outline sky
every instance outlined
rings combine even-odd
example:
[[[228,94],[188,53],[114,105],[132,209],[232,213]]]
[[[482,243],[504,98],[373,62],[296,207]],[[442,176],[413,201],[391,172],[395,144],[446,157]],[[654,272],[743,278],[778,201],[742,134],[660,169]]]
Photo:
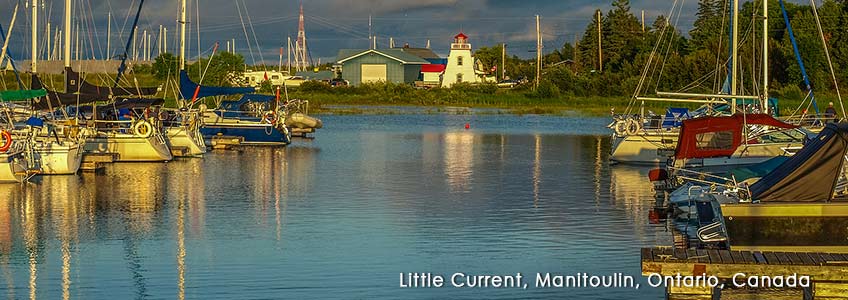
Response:
[[[540,15],[545,51],[552,51],[582,35],[597,9],[608,12],[612,1],[564,0],[349,0],[303,0],[308,50],[314,62],[332,62],[340,49],[367,49],[369,32],[377,37],[379,48],[389,47],[389,38],[394,38],[396,46],[424,47],[429,40],[434,51],[444,56],[448,51],[453,36],[461,31],[468,35],[474,49],[506,43],[511,56],[532,57],[536,42],[535,15]],[[189,57],[198,55],[197,26],[200,33],[200,53],[208,54],[216,42],[220,42],[220,50],[226,50],[226,41],[235,39],[236,50],[246,58],[247,63],[278,63],[280,47],[285,46],[287,37],[296,38],[298,29],[298,0],[188,0],[191,36]],[[74,16],[80,24],[86,56],[100,58],[106,55],[108,14],[113,15],[111,56],[122,50],[139,0],[73,0],[76,6]],[[160,25],[168,27],[169,51],[175,52],[178,0],[146,0],[142,12],[139,29],[158,35]],[[18,59],[29,59],[31,11],[22,5],[10,41],[10,52]],[[54,30],[62,22],[63,0],[39,0],[42,7],[39,18],[40,49],[43,54],[49,39],[43,38],[48,18]],[[657,16],[669,14],[675,1],[633,0],[630,8],[637,17],[645,10],[646,23],[651,24]],[[698,0],[677,1],[681,8],[677,27],[685,32],[692,28]],[[9,25],[17,0],[0,0],[0,22],[6,30]],[[150,44],[159,45],[155,35]]]

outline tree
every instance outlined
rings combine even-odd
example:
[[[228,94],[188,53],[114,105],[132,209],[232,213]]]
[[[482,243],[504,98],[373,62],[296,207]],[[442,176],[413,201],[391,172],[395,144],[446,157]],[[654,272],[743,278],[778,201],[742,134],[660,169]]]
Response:
[[[169,77],[173,77],[177,76],[179,63],[177,57],[169,53],[163,53],[155,58],[154,62],[152,66],[153,70],[153,74],[156,78],[160,80],[164,80]]]
[[[188,73],[190,78],[199,82],[201,70],[205,73],[203,76],[203,83],[208,85],[223,86],[232,86],[234,79],[242,77],[245,65],[244,57],[239,54],[235,54],[227,52],[223,52],[211,58],[211,64],[209,58],[202,59],[188,67]]]

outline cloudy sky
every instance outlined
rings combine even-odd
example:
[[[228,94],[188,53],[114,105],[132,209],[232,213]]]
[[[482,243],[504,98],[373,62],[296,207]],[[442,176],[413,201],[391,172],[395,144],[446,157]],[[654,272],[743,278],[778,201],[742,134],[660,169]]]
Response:
[[[304,5],[307,37],[312,59],[333,60],[340,48],[368,48],[369,15],[372,21],[371,32],[378,37],[378,47],[387,47],[389,37],[393,37],[397,46],[407,43],[414,47],[424,47],[428,40],[437,53],[446,54],[453,35],[461,30],[470,36],[473,47],[490,46],[506,42],[512,54],[527,57],[534,55],[528,51],[535,48],[535,15],[541,15],[545,46],[549,51],[574,40],[576,35],[582,34],[592,17],[595,9],[609,10],[611,1],[565,0],[412,0],[304,0]],[[245,56],[248,63],[263,60],[275,63],[279,58],[279,48],[285,44],[288,36],[297,36],[298,0],[189,0],[192,29],[200,26],[200,51],[208,51],[216,41],[220,41],[222,50],[226,48],[225,41],[235,39],[237,50]],[[111,12],[113,16],[113,49],[119,43],[124,43],[137,0],[73,0],[77,5],[74,15],[82,28],[85,52],[100,58],[106,51],[107,14]],[[170,28],[168,42],[173,50],[178,0],[146,0],[139,27],[156,34],[160,24]],[[30,10],[21,8],[15,29],[11,36],[11,52],[20,58],[23,52],[28,59]],[[633,0],[630,5],[637,16],[644,9],[649,25],[659,14],[668,15],[674,1]],[[43,7],[39,20],[42,36],[45,29],[48,14],[54,29],[60,24],[64,5],[62,0],[41,0]],[[694,20],[697,0],[683,1],[678,28],[687,31]],[[7,30],[17,0],[0,0],[0,21]],[[191,30],[191,54],[197,55],[197,30]],[[47,39],[43,39],[42,48],[46,47]]]

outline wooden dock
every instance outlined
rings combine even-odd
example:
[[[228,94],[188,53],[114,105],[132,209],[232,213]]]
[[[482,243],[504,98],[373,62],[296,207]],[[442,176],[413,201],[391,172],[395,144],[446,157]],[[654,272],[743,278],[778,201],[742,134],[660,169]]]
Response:
[[[83,172],[96,172],[103,169],[106,164],[114,163],[119,157],[119,155],[115,153],[87,153],[82,155],[83,157],[80,169]]]
[[[224,136],[213,136],[211,140],[211,145],[213,150],[224,150],[229,149],[233,147],[241,145],[244,141],[244,137],[228,136]]]
[[[642,248],[641,253],[641,264],[643,276],[657,275],[666,276],[675,276],[679,274],[683,276],[716,276],[724,282],[730,282],[737,274],[742,273],[749,277],[758,276],[788,276],[794,274],[801,276],[809,276],[812,283],[811,287],[803,290],[803,299],[848,299],[848,254],[824,253],[801,253],[748,251],[676,249],[668,247],[659,248]],[[723,291],[707,288],[668,287],[667,292],[671,300],[679,297],[689,299],[715,299],[716,294],[720,295]]]

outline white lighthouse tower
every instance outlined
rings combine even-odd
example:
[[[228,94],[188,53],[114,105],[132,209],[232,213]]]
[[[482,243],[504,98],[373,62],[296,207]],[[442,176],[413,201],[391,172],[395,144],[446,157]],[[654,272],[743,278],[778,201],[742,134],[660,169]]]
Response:
[[[454,41],[451,45],[451,51],[449,55],[447,64],[442,81],[442,87],[449,87],[456,83],[464,82],[471,83],[475,83],[479,82],[478,76],[475,72],[475,61],[472,55],[472,48],[470,43],[468,43],[468,37],[461,32],[454,37]]]

